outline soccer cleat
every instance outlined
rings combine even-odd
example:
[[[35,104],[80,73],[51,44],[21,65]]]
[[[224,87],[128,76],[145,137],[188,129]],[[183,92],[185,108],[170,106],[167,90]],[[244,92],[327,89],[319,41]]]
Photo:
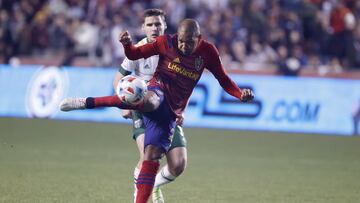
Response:
[[[164,199],[161,189],[158,187],[154,187],[152,194],[152,202],[155,203],[164,203]]]
[[[60,110],[63,111],[70,111],[80,109],[85,109],[86,107],[86,98],[65,98],[60,104]]]

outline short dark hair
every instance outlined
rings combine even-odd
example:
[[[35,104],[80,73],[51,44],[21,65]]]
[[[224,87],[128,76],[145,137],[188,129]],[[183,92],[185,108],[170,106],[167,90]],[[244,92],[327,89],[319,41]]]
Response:
[[[164,11],[160,9],[153,8],[151,9],[147,9],[144,11],[144,15],[143,18],[145,19],[146,17],[155,16],[160,16],[165,22],[165,13]]]

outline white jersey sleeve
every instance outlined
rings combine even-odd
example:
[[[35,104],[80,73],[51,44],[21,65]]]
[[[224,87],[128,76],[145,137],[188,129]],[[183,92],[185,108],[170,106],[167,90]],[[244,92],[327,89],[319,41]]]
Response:
[[[149,81],[152,77],[156,69],[158,64],[159,57],[160,56],[156,55],[150,57],[146,59],[139,59],[134,61],[130,60],[127,58],[125,58],[119,70],[123,75],[127,75],[133,73],[141,78],[146,81]],[[147,39],[145,38],[135,45],[136,46],[142,45],[147,43]]]
[[[138,67],[139,66],[139,62],[140,61],[136,60],[135,61],[129,60],[126,56],[121,65],[122,70],[123,69],[131,73],[135,71]]]

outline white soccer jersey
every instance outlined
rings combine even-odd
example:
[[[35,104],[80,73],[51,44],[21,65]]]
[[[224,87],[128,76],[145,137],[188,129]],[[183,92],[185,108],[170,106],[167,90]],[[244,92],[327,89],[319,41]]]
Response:
[[[121,65],[122,68],[127,71],[131,72],[135,72],[135,75],[140,76],[143,80],[148,81],[151,79],[155,71],[158,64],[159,57],[160,56],[156,55],[150,57],[146,59],[142,59],[134,60],[135,61],[130,60],[126,57]],[[139,46],[147,43],[147,38],[144,38],[134,46]]]

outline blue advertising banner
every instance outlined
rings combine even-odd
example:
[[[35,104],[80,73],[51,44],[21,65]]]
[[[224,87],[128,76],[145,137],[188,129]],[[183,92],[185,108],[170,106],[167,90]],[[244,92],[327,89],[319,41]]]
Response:
[[[205,72],[194,91],[185,114],[185,126],[200,127],[225,128],[232,129],[295,132],[349,135],[353,135],[359,123],[357,114],[360,114],[360,80],[314,78],[306,78],[267,76],[231,75],[232,79],[242,88],[251,88],[256,96],[253,103],[241,103],[226,93],[211,74]],[[101,68],[85,68],[67,67],[63,68],[35,66],[26,66],[19,68],[12,68],[6,65],[0,65],[0,117],[29,117],[74,120],[81,120],[105,122],[130,122],[121,117],[121,111],[116,108],[108,108],[68,112],[60,112],[58,108],[60,101],[67,97],[80,97],[113,95],[112,81],[117,70]]]
[[[360,81],[339,79],[307,78],[264,76],[230,75],[237,83],[241,87],[251,88],[255,94],[255,98],[254,102],[247,104],[240,103],[227,94],[214,80],[211,75],[207,75],[202,78],[194,92],[187,111],[192,114],[186,114],[187,124],[205,127],[217,127],[237,129],[258,130],[317,133],[351,135],[354,131],[354,120],[353,116],[358,108],[360,97]]]

